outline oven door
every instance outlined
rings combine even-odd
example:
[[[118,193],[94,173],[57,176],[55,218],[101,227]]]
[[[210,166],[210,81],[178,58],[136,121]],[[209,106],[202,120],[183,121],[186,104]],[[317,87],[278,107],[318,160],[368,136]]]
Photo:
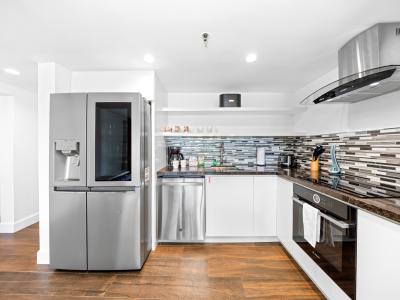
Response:
[[[353,299],[355,299],[355,294],[356,254],[356,227],[353,223],[337,219],[336,217],[325,212],[321,212],[320,240],[314,249],[304,238],[303,217],[303,205],[304,201],[295,197],[293,199],[293,240],[318,264],[320,268],[324,270],[343,290],[347,294]]]
[[[140,186],[142,181],[143,149],[143,124],[142,115],[143,107],[140,94],[130,93],[93,93],[88,95],[87,140],[87,162],[88,186]]]

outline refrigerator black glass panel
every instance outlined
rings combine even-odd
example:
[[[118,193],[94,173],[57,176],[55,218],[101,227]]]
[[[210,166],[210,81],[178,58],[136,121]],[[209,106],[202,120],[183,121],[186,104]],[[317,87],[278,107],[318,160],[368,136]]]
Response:
[[[123,102],[101,102],[96,104],[95,144],[95,181],[131,181],[131,103]]]

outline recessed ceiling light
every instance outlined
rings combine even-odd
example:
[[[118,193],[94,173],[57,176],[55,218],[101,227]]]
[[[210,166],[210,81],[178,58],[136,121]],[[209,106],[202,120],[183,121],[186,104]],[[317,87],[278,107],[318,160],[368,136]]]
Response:
[[[380,82],[374,82],[368,85],[372,87],[376,86],[380,84]]]
[[[16,76],[20,75],[20,72],[17,70],[10,68],[5,68],[3,69],[4,71],[5,72],[12,75]]]
[[[247,61],[245,62],[251,63],[255,62],[257,59],[257,55],[255,53],[251,53],[247,55],[245,59]]]
[[[146,54],[144,57],[144,61],[147,63],[154,63],[155,59],[154,58],[151,54]]]

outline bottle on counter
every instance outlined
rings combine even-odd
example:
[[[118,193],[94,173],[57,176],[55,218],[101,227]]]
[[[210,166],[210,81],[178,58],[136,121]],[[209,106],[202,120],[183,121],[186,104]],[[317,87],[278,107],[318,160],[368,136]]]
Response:
[[[205,159],[205,158],[204,154],[199,154],[197,157],[197,166],[200,167],[204,167]]]
[[[197,167],[198,163],[197,158],[196,156],[190,156],[189,159],[189,167]]]

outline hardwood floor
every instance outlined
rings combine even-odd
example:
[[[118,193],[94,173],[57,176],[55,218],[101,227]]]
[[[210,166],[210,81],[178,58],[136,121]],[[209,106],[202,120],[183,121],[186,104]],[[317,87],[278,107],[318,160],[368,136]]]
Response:
[[[15,234],[0,234],[0,299],[62,299],[112,299],[116,300],[129,298],[142,299],[244,299],[248,298],[263,299],[325,299],[313,284],[287,255],[279,244],[217,244],[195,245],[160,245],[150,256],[143,269],[139,272],[71,272],[50,270],[45,266],[36,266],[36,253],[38,249],[38,226],[36,224]]]

